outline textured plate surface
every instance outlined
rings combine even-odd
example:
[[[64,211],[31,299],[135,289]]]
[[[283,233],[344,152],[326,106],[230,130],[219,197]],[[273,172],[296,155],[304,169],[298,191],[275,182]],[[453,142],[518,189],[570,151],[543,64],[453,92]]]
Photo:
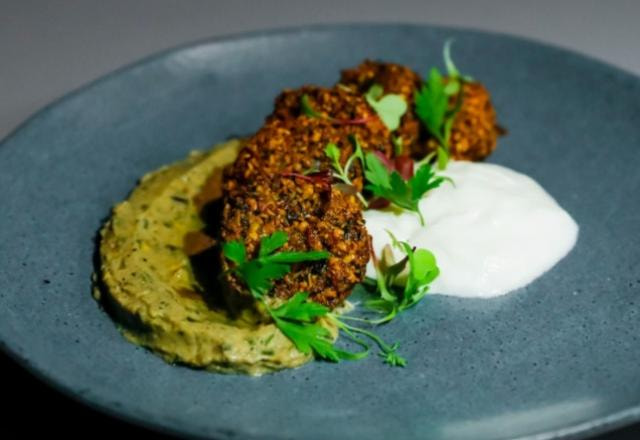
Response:
[[[44,379],[81,400],[134,421],[175,432],[220,438],[488,439],[530,436],[545,438],[582,435],[640,419],[640,297],[640,84],[639,78],[575,54],[515,38],[477,32],[408,25],[361,25],[292,29],[207,42],[163,53],[110,75],[53,104],[28,121],[0,145],[0,339],[4,348]],[[381,331],[386,338],[403,341],[402,352],[410,361],[405,369],[390,369],[375,358],[337,365],[316,362],[299,369],[258,378],[217,375],[173,366],[126,342],[89,294],[95,234],[114,203],[124,198],[143,173],[228,137],[257,130],[279,90],[308,83],[332,84],[341,70],[368,57],[404,63],[422,72],[441,61],[441,47],[447,37],[457,38],[453,53],[459,67],[485,83],[491,92],[502,123],[510,132],[490,160],[526,173],[540,182],[578,222],[582,231],[574,251],[547,274],[523,290],[493,300],[467,300],[434,295]]]

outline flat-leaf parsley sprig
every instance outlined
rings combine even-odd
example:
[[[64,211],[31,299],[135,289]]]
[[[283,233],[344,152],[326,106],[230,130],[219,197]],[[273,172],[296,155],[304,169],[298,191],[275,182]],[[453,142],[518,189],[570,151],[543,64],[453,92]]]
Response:
[[[266,307],[275,324],[287,338],[291,340],[298,350],[305,354],[313,353],[320,358],[335,362],[342,360],[357,360],[367,357],[369,352],[369,347],[365,345],[365,350],[360,352],[351,352],[338,349],[334,346],[334,342],[328,329],[317,322],[319,318],[333,316],[326,306],[308,300],[308,292],[299,292],[276,308]]]
[[[326,251],[311,251],[307,252],[289,251],[275,252],[288,242],[288,235],[282,231],[277,231],[261,240],[258,257],[248,261],[244,243],[240,241],[233,241],[225,243],[223,247],[223,253],[226,258],[235,263],[235,267],[231,269],[232,273],[236,274],[244,283],[254,298],[261,299],[273,286],[273,281],[278,279],[290,272],[292,264],[296,263],[323,260],[328,258],[330,254]]]
[[[387,344],[373,332],[347,324],[343,321],[342,317],[332,312],[326,306],[310,301],[306,292],[299,292],[275,307],[270,306],[265,299],[265,295],[272,289],[274,281],[286,275],[291,270],[291,264],[309,261],[316,261],[328,258],[330,254],[325,251],[298,252],[294,251],[277,251],[288,242],[288,235],[283,231],[278,231],[261,239],[258,257],[248,261],[245,244],[241,241],[231,241],[223,245],[223,255],[235,265],[230,271],[241,279],[255,299],[262,304],[280,331],[304,354],[313,354],[317,357],[334,362],[342,360],[357,360],[368,356],[371,347],[357,334],[367,336],[379,346],[384,362],[394,366],[406,366],[406,360],[397,354],[398,344]],[[361,346],[364,350],[357,352],[349,352],[335,347],[330,331],[319,323],[319,319],[326,319],[346,334],[349,339]]]
[[[369,190],[376,196],[384,199],[401,208],[417,213],[419,217],[421,225],[425,226],[425,220],[419,208],[419,202],[427,192],[438,187],[445,181],[450,180],[446,177],[436,175],[428,162],[424,162],[410,178],[406,179],[396,170],[390,170],[375,153],[370,152],[365,155],[365,177],[368,183],[365,188]]]
[[[449,159],[451,130],[456,116],[462,104],[463,93],[462,89],[463,83],[472,80],[467,76],[461,75],[452,60],[450,52],[452,40],[448,40],[444,45],[443,54],[448,75],[446,80],[435,66],[430,71],[428,77],[414,96],[416,115],[439,144],[437,150],[437,161],[439,169],[444,169]],[[455,103],[451,109],[450,102],[451,97],[456,97]]]
[[[425,224],[424,218],[419,208],[419,202],[427,192],[438,187],[445,181],[453,182],[450,178],[436,175],[428,161],[423,161],[418,170],[414,173],[412,161],[406,156],[398,156],[394,163],[387,159],[378,152],[369,152],[365,155],[356,137],[350,135],[350,139],[354,146],[354,152],[348,159],[344,167],[340,163],[341,152],[335,143],[329,143],[325,149],[325,155],[331,160],[333,169],[331,176],[346,184],[353,186],[349,176],[350,172],[355,160],[359,160],[363,167],[366,184],[365,188],[371,191],[377,200],[372,201],[371,206],[381,207],[391,203],[401,208],[417,213],[420,219],[421,225]],[[357,195],[363,204],[365,208],[369,208],[369,203],[359,191]],[[379,203],[381,200],[389,203]]]

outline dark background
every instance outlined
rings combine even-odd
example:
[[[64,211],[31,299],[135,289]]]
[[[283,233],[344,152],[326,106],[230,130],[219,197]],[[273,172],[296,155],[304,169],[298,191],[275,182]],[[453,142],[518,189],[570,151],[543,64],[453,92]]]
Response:
[[[131,1],[63,0],[54,2],[0,0],[0,138],[5,136],[31,114],[52,100],[101,75],[159,50],[202,38],[246,31],[312,23],[370,21],[403,21],[469,27],[520,35],[576,50],[640,75],[640,58],[637,47],[640,40],[640,2],[629,0],[603,2],[593,0],[533,1],[491,0],[476,1],[440,0],[347,1],[343,0],[219,1],[139,0]],[[106,416],[63,396],[28,373],[5,355],[0,353],[0,369],[5,410],[1,419],[0,434],[2,438],[41,434],[80,437],[88,434],[169,438]],[[604,440],[640,438],[640,424],[594,438]],[[24,423],[25,415],[34,422]]]

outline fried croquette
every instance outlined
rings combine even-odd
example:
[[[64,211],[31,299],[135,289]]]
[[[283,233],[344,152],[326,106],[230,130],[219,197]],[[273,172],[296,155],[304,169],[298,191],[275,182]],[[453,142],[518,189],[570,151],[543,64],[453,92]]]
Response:
[[[300,291],[308,292],[312,300],[334,308],[348,296],[355,285],[363,280],[369,258],[368,237],[362,214],[362,205],[352,192],[344,191],[337,185],[332,185],[332,165],[325,153],[326,144],[333,143],[341,150],[341,161],[343,165],[354,150],[354,136],[364,150],[377,150],[390,157],[392,149],[389,132],[361,97],[342,90],[306,87],[300,90],[284,92],[276,101],[276,108],[263,127],[247,141],[233,165],[226,170],[223,189],[224,197],[221,237],[224,241],[243,240],[250,258],[256,255],[261,238],[276,231],[285,231],[290,237],[283,250],[299,251],[326,250],[332,255],[328,260],[295,264],[291,272],[274,283],[273,295],[286,299]],[[362,171],[359,163],[354,163],[350,178],[357,190],[363,189]],[[308,116],[299,108],[302,95],[307,95],[310,103],[322,116]],[[242,283],[231,273],[227,278],[233,290],[242,292]],[[365,122],[345,123],[354,119]],[[224,261],[225,270],[230,262]]]
[[[360,93],[365,93],[374,84],[380,84],[386,93],[400,94],[407,100],[408,108],[396,133],[402,140],[404,145],[415,159],[419,160],[437,149],[438,143],[421,124],[414,110],[414,97],[421,84],[420,76],[407,67],[391,63],[384,63],[367,60],[355,68],[347,69],[342,72],[340,83]],[[462,88],[462,103],[460,109],[454,118],[450,142],[451,157],[458,160],[481,160],[488,156],[496,147],[498,136],[503,132],[496,122],[496,113],[487,90],[481,83],[473,81],[464,81]],[[453,97],[450,104],[452,109],[456,104],[457,97]]]
[[[420,123],[414,111],[414,95],[421,83],[420,76],[407,67],[398,64],[378,62],[370,60],[366,60],[355,68],[346,69],[341,72],[340,84],[359,94],[365,94],[375,84],[382,86],[385,94],[389,93],[402,95],[408,104],[407,111],[401,119],[400,124],[394,135],[401,139],[404,146],[408,149],[420,141]]]
[[[339,84],[331,88],[308,86],[284,91],[276,98],[274,109],[258,132],[247,139],[234,164],[225,170],[223,187],[224,205],[221,226],[222,241],[243,240],[249,258],[256,257],[261,238],[278,231],[285,231],[290,238],[282,250],[301,251],[326,250],[332,255],[326,260],[294,264],[290,273],[274,282],[273,295],[286,299],[301,291],[308,292],[312,300],[333,307],[340,305],[356,285],[363,280],[370,255],[367,232],[362,214],[363,205],[352,192],[333,184],[332,163],[324,152],[328,144],[334,143],[341,152],[340,162],[343,166],[353,153],[356,139],[364,151],[377,151],[388,157],[409,154],[419,160],[436,149],[437,145],[419,120],[414,109],[414,96],[421,86],[421,78],[410,69],[402,65],[367,60],[355,68],[343,70]],[[481,160],[493,151],[500,131],[488,92],[479,82],[462,82],[461,106],[454,119],[450,141],[451,156],[455,159]],[[401,94],[409,106],[397,130],[392,134],[363,96],[375,84],[381,85],[386,93]],[[355,160],[349,176],[355,190],[361,191],[364,185],[361,164]],[[244,292],[242,281],[228,271],[227,280],[234,292]],[[395,140],[402,139],[403,151],[396,151]],[[229,269],[230,262],[223,259],[224,270]],[[451,97],[451,109],[457,104],[456,97]]]

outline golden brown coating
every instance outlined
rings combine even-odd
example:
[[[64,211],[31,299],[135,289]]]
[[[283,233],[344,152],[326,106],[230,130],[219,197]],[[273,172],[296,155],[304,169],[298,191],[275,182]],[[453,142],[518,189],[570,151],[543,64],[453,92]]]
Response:
[[[482,160],[492,153],[497,144],[497,139],[503,132],[497,122],[495,109],[492,104],[488,90],[480,82],[465,82],[462,88],[463,96],[462,105],[455,117],[451,132],[450,145],[451,155],[454,159],[476,161]]]
[[[343,70],[341,74],[340,84],[350,88],[360,95],[367,92],[374,83],[382,86],[385,94],[390,93],[403,95],[408,105],[407,112],[403,116],[399,127],[394,134],[401,137],[404,145],[409,148],[420,142],[421,130],[419,121],[414,111],[414,93],[420,86],[421,80],[418,74],[407,67],[397,64],[366,60],[361,64],[354,68]]]
[[[420,86],[421,81],[418,75],[407,67],[390,63],[384,63],[367,60],[355,68],[342,71],[341,83],[354,88],[360,93],[365,93],[372,84],[377,83],[383,87],[385,93],[398,93],[404,96],[409,106],[396,133],[401,136],[405,146],[409,148],[413,157],[420,159],[436,149],[438,144],[421,125],[414,111],[414,95]],[[462,106],[455,118],[452,130],[450,145],[451,157],[458,160],[469,160],[476,161],[484,159],[495,149],[498,136],[503,133],[496,120],[496,113],[486,88],[480,82],[464,82],[462,90],[463,94]],[[455,105],[456,98],[452,98],[451,107]]]
[[[250,259],[256,255],[260,238],[277,231],[287,231],[290,241],[281,249],[298,251],[327,250],[331,255],[329,260],[296,264],[285,277],[275,282],[273,294],[282,298],[287,298],[300,291],[310,292],[310,299],[331,307],[337,306],[348,296],[355,285],[363,280],[369,258],[368,237],[363,220],[360,203],[354,196],[345,194],[336,188],[319,183],[309,182],[301,178],[277,176],[245,188],[245,192],[229,199],[224,208],[222,238],[226,241],[243,239]],[[242,291],[242,287],[233,276],[229,280],[236,291]]]
[[[232,189],[232,185],[237,185],[241,192],[243,186],[257,179],[272,179],[274,175],[279,175],[283,173],[297,173],[301,174],[311,169],[318,170],[327,170],[331,169],[331,164],[325,153],[327,143],[335,143],[341,151],[343,164],[353,152],[353,145],[344,129],[338,127],[323,119],[302,116],[297,118],[284,121],[273,121],[265,125],[253,136],[249,138],[240,153],[234,164],[226,170],[225,187],[228,191]],[[357,137],[364,148],[373,148],[368,139]],[[361,188],[361,178],[357,178],[354,182]],[[357,167],[353,170],[360,176],[362,171]]]
[[[286,91],[276,100],[276,109],[261,129],[247,141],[235,162],[225,173],[224,186],[224,202],[221,237],[223,241],[244,240],[249,257],[253,257],[258,250],[260,239],[276,231],[285,231],[290,239],[283,249],[300,251],[327,250],[332,255],[328,260],[298,264],[282,279],[275,282],[273,294],[286,299],[299,291],[308,291],[313,300],[332,307],[339,305],[351,292],[354,286],[363,280],[369,256],[368,237],[363,220],[361,203],[354,195],[343,192],[327,177],[332,165],[325,154],[326,145],[331,142],[336,144],[341,152],[341,163],[346,163],[354,148],[349,136],[355,135],[364,150],[380,150],[390,157],[392,150],[389,132],[361,97],[342,90],[307,87],[300,90]],[[300,114],[300,98],[308,94],[310,103],[316,111],[322,112],[326,117],[311,117]],[[358,190],[362,188],[362,172],[359,165],[356,161],[351,177]],[[242,284],[231,275],[228,280],[234,290],[242,291]],[[309,169],[319,170],[320,176],[302,174]],[[344,123],[355,120],[364,122]]]
[[[497,139],[504,131],[498,124],[496,118],[496,112],[491,102],[489,93],[480,82],[464,82],[462,88],[463,97],[461,108],[455,116],[450,139],[450,154],[452,158],[458,160],[479,161],[484,159],[493,152],[497,144]],[[434,138],[429,138],[426,143],[416,145],[413,152],[417,156],[423,156],[437,149],[438,143]],[[456,98],[452,98],[450,105],[454,107]]]
[[[375,112],[367,103],[362,94],[352,92],[340,87],[326,88],[314,86],[305,86],[299,89],[289,90],[284,91],[276,98],[274,111],[267,119],[266,125],[276,122],[290,122],[295,121],[296,124],[308,124],[309,120],[315,121],[322,120],[341,136],[348,139],[349,135],[353,135],[357,137],[363,149],[380,151],[387,155],[391,155],[393,151],[390,132]],[[309,106],[323,117],[309,117],[302,114],[301,103],[303,95],[307,95]]]
[[[235,162],[226,172],[225,181],[233,179],[239,187],[256,179],[270,179],[274,174],[289,173],[303,173],[311,169],[322,170],[331,170],[331,164],[325,153],[325,149],[328,143],[335,143],[341,152],[341,164],[345,163],[354,150],[354,146],[351,137],[356,137],[364,151],[378,150],[390,158],[393,151],[390,132],[360,95],[351,94],[342,90],[307,86],[297,90],[289,90],[282,93],[276,100],[276,108],[265,124],[255,135],[248,139]],[[308,95],[310,103],[316,111],[322,112],[326,117],[312,117],[300,114],[300,100],[303,95]],[[355,161],[350,178],[358,190],[362,190],[362,184],[360,164]]]

